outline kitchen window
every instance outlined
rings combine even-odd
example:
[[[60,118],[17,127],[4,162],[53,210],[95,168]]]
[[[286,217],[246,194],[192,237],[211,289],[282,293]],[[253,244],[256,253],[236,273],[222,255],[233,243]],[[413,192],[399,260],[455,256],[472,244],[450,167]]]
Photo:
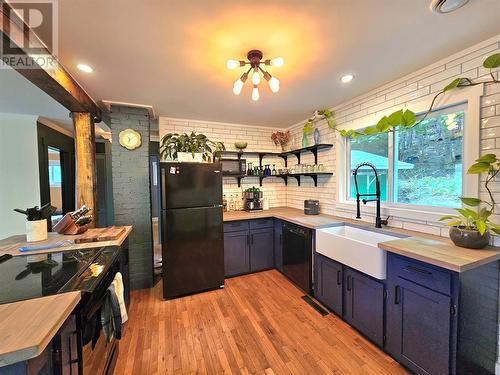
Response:
[[[456,105],[432,112],[422,123],[410,129],[401,129],[394,132],[385,133],[348,140],[346,158],[349,176],[347,178],[346,201],[355,200],[356,194],[352,173],[356,166],[363,162],[371,162],[375,167],[379,175],[381,191],[381,200],[391,206],[411,208],[411,207],[426,208],[439,207],[452,208],[461,206],[459,197],[463,194],[463,155],[464,145],[465,105]],[[361,168],[358,174],[358,183],[360,194],[375,193],[375,176],[370,168]]]

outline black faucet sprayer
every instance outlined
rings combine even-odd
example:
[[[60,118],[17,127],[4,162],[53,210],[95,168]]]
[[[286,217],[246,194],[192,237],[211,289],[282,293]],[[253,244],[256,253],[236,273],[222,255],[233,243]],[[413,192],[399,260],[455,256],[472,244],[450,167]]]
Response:
[[[380,198],[381,196],[380,183],[377,171],[374,165],[368,162],[364,162],[357,165],[353,173],[356,191],[357,214],[356,218],[360,219],[360,197],[375,197],[375,199],[362,199],[363,204],[366,204],[368,202],[376,201],[376,211],[375,228],[382,228],[382,224],[387,225],[389,219],[383,220],[381,219],[380,206]],[[376,190],[375,194],[359,194],[359,190],[358,186],[357,177],[358,170],[364,166],[372,168],[374,172],[376,181]]]

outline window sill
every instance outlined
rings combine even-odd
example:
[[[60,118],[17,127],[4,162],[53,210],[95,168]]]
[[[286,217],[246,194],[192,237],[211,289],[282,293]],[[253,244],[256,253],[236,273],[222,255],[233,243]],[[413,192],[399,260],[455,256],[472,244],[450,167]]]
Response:
[[[390,216],[400,219],[414,220],[415,221],[428,223],[429,222],[438,223],[441,216],[457,213],[454,209],[441,207],[405,208],[385,203],[381,203],[381,214],[382,218]],[[349,211],[356,212],[356,201],[346,201],[344,202],[337,202],[336,208]],[[361,213],[365,212],[374,216],[376,213],[376,205],[373,201],[367,204],[368,205],[361,204]]]

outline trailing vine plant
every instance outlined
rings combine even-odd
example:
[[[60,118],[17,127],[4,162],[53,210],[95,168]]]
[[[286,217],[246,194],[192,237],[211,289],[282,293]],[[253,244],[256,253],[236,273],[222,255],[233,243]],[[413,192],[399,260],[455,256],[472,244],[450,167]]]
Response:
[[[335,129],[334,112],[325,108],[324,110],[316,110],[313,115],[313,116],[308,119],[304,125],[303,129],[303,133],[306,135],[310,134],[314,129],[314,124],[319,121],[326,120],[329,128],[331,129]]]
[[[489,84],[500,83],[492,70],[500,67],[500,53],[496,53],[486,58],[483,63],[483,67],[490,70],[490,75],[491,79],[478,81],[474,81],[466,77],[460,77],[456,78],[449,83],[433,97],[430,107],[422,117],[417,122],[417,117],[415,113],[408,109],[401,109],[394,112],[387,116],[383,116],[376,125],[367,127],[361,130],[345,129],[339,131],[341,136],[345,137],[354,138],[365,135],[374,135],[387,132],[395,131],[398,127],[405,128],[411,128],[418,125],[424,121],[432,111],[438,98],[447,92],[458,88],[474,86],[482,84]],[[337,130],[333,121],[331,128]],[[304,127],[311,121],[309,118]]]

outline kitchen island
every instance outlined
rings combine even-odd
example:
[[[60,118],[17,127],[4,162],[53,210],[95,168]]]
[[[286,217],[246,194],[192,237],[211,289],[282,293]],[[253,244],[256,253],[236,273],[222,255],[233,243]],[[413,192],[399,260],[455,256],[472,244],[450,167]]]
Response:
[[[129,299],[128,254],[128,236],[133,228],[129,225],[120,231],[120,236],[112,240],[80,243],[69,243],[49,249],[24,252],[18,251],[21,246],[46,245],[68,240],[74,242],[85,235],[67,236],[51,233],[48,240],[34,243],[25,243],[25,236],[13,236],[0,241],[0,255],[7,255],[2,264],[3,268],[0,281],[7,288],[1,296],[0,317],[0,374],[4,366],[14,373],[26,373],[28,367],[47,363],[47,357],[54,350],[58,353],[61,340],[75,342],[70,345],[70,351],[76,351],[77,345],[75,322],[75,311],[83,311],[91,299],[89,293],[97,292],[102,293],[117,271],[122,272],[126,305]],[[61,355],[61,361],[68,361],[68,366],[73,367],[79,366],[79,354],[75,353]],[[102,273],[92,271],[89,263],[100,265]],[[40,263],[45,266],[35,266]],[[66,354],[68,349],[64,346]]]

